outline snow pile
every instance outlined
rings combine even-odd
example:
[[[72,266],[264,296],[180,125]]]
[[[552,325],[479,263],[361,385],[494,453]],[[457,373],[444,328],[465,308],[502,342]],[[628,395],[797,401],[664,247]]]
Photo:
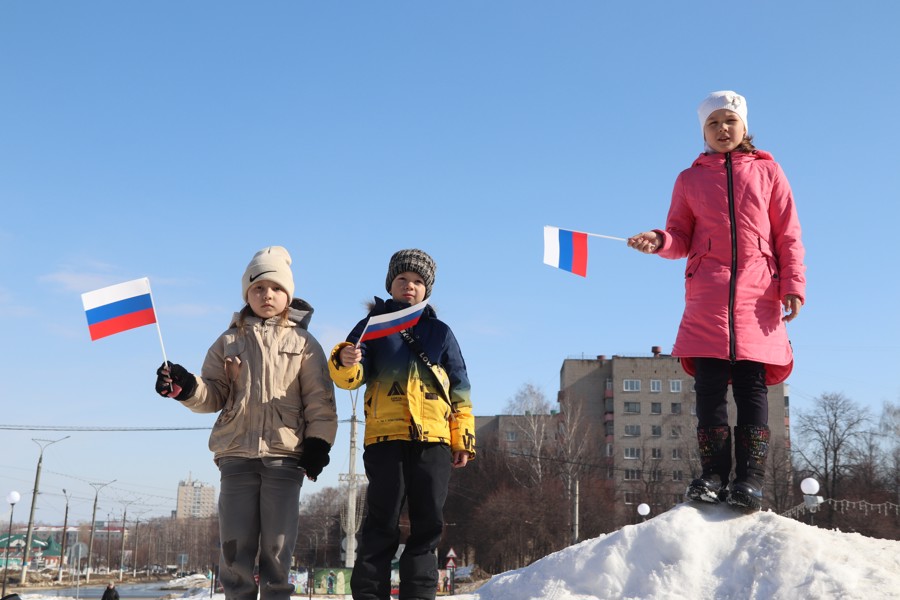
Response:
[[[726,506],[683,504],[640,524],[575,545],[548,556],[522,569],[497,575],[474,593],[454,596],[455,600],[604,600],[608,599],[725,600],[871,600],[900,599],[900,541],[884,540],[816,528],[768,511],[742,516]],[[63,600],[55,596],[23,594],[23,600]],[[206,589],[195,589],[184,594],[186,598],[210,597]],[[210,600],[224,600],[224,594],[216,593]]]
[[[702,505],[682,504],[652,519],[559,551],[519,570],[497,575],[473,594],[457,596],[457,600],[580,600],[664,598],[673,600],[782,599],[876,599],[900,598],[900,541],[883,540],[816,528],[768,511],[743,516],[724,505]]]
[[[196,587],[209,586],[209,580],[206,575],[199,574],[196,574],[174,579],[165,584],[160,587],[165,590],[180,590],[196,588]]]

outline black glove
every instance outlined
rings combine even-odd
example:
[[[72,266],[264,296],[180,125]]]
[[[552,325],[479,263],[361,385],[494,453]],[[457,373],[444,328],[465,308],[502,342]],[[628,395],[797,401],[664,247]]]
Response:
[[[185,399],[191,396],[196,388],[196,380],[195,376],[186,370],[183,366],[167,361],[157,371],[157,377],[155,389],[162,396],[177,399]]]
[[[328,465],[330,461],[329,455],[330,447],[328,443],[321,439],[313,437],[304,438],[303,447],[303,453],[300,458],[299,463],[300,467],[304,469],[308,478],[315,482],[322,471],[324,467]]]

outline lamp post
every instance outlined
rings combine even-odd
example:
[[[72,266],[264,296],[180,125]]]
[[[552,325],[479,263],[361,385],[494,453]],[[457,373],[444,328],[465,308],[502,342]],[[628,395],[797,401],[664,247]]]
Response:
[[[10,506],[10,515],[8,531],[6,552],[5,559],[5,564],[4,577],[2,587],[2,597],[6,596],[9,561],[11,542],[11,531],[15,504],[20,500],[20,494],[16,491],[12,491],[7,495],[6,499]]]
[[[801,481],[800,487],[804,495],[804,502],[806,507],[810,514],[810,525],[814,527],[814,513],[818,511],[818,506],[824,502],[823,498],[817,494],[819,490],[819,484],[817,480],[813,478],[806,478]]]
[[[62,583],[63,579],[63,564],[65,560],[67,541],[67,527],[69,507],[69,495],[65,489],[62,489],[66,502],[64,517],[64,522],[62,534],[60,555],[60,559],[57,578],[59,583]]]
[[[637,506],[637,512],[641,517],[644,522],[650,511],[649,505],[645,503],[642,503]]]
[[[87,568],[85,582],[89,584],[90,578],[93,543],[95,531],[97,506],[99,493],[100,489],[116,481],[116,479],[107,483],[89,483],[95,490],[95,497],[93,505],[91,529],[90,531],[89,542]]]
[[[45,448],[53,444],[69,438],[71,436],[67,436],[57,440],[31,439],[40,447],[39,458],[37,465],[29,519],[28,524],[21,573],[21,586],[27,586],[27,570],[30,559],[35,511],[37,498],[39,493],[39,484],[42,467],[43,453]]]
[[[119,582],[123,581],[124,571],[125,549],[125,535],[126,521],[127,507],[135,501],[132,501],[123,501],[123,510],[122,527],[121,538],[120,559]]]

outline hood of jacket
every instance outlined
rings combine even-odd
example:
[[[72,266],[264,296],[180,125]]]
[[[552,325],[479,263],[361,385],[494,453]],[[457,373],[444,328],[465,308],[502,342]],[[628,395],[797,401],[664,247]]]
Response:
[[[295,297],[290,304],[290,309],[287,321],[307,331],[314,310],[312,306],[306,301],[300,298]],[[233,313],[229,326],[229,328],[237,327],[240,320],[241,311]],[[280,317],[273,317],[273,320],[280,321]],[[250,318],[260,319],[254,315]]]
[[[692,163],[692,167],[709,167],[718,169],[722,169],[725,162],[726,153],[703,153]],[[751,153],[737,151],[731,152],[732,162],[735,164],[757,160],[765,160],[774,161],[773,155],[766,151],[758,150]]]

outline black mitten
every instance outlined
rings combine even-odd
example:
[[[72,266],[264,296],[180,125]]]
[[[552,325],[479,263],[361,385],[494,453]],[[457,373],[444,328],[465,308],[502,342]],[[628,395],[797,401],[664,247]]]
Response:
[[[330,449],[330,445],[322,439],[312,437],[304,438],[303,447],[303,453],[300,458],[299,463],[300,467],[304,469],[308,478],[315,481],[322,471],[324,467],[328,465],[330,461],[329,455]]]
[[[157,377],[155,389],[162,396],[177,399],[185,399],[191,396],[196,388],[196,380],[195,376],[186,370],[183,366],[167,361],[157,371]]]

